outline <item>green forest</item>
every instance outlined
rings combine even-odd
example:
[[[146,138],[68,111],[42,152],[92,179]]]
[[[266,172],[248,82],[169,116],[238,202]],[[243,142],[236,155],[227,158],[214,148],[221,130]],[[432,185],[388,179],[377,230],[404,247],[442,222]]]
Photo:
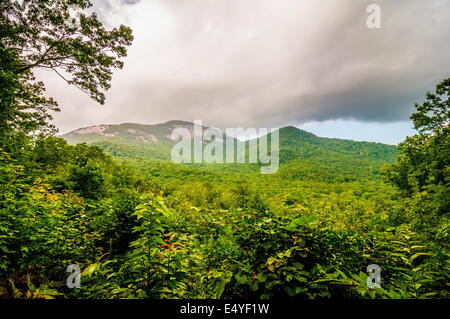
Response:
[[[44,84],[36,80],[33,72],[41,68],[58,72],[62,81],[79,88],[101,104],[105,101],[104,91],[109,89],[114,68],[126,67],[122,61],[133,40],[132,30],[124,26],[107,31],[95,14],[71,16],[72,8],[86,9],[90,6],[87,0],[22,1],[5,0],[0,5],[0,105],[0,298],[34,299],[201,298],[327,298],[449,299],[449,243],[448,232],[450,204],[449,184],[450,78],[444,79],[416,105],[410,118],[417,133],[396,146],[319,137],[291,126],[280,129],[280,168],[276,174],[260,174],[260,164],[171,164],[169,141],[145,144],[130,140],[125,132],[138,129],[132,124],[122,124],[119,137],[81,140],[58,136],[50,115],[59,109],[58,103],[46,95]],[[67,267],[74,264],[81,268],[80,288],[69,288]],[[368,287],[368,266],[374,264],[381,268],[380,287]],[[146,128],[158,138],[165,135],[173,122]],[[65,101],[59,101],[63,112]]]

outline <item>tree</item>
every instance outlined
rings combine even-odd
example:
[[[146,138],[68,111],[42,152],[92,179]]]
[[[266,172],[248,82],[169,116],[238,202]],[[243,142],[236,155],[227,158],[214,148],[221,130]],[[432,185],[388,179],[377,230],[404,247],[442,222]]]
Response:
[[[112,69],[124,67],[121,58],[126,57],[126,46],[130,45],[133,39],[131,29],[122,25],[111,30],[106,30],[95,13],[87,14],[83,12],[92,5],[89,0],[2,0],[0,4],[1,13],[0,18],[0,101],[1,105],[0,116],[0,146],[6,146],[7,136],[13,131],[19,131],[27,134],[38,131],[53,131],[53,127],[47,123],[51,118],[48,110],[58,111],[57,103],[53,99],[42,96],[45,89],[42,82],[36,82],[32,71],[37,68],[51,70],[69,84],[77,87],[102,105],[105,99],[104,92],[110,88]]]
[[[450,173],[450,145],[449,141],[450,109],[450,77],[437,85],[435,93],[428,92],[424,104],[414,104],[417,111],[410,117],[418,134],[406,138],[398,147],[400,153],[396,163],[384,167],[383,174],[386,179],[405,193],[406,197],[410,198],[413,215],[418,214],[421,225],[433,226],[432,218],[437,223],[446,222],[442,220],[448,217],[450,206],[450,195],[448,189]]]
[[[410,117],[413,121],[414,126],[418,133],[414,136],[406,138],[404,142],[400,143],[398,147],[400,152],[397,162],[385,169],[385,176],[398,187],[410,193],[423,190],[430,185],[448,185],[449,173],[450,148],[449,139],[450,110],[450,77],[437,85],[435,93],[426,93],[426,101],[420,105],[416,103],[414,107],[418,110]]]

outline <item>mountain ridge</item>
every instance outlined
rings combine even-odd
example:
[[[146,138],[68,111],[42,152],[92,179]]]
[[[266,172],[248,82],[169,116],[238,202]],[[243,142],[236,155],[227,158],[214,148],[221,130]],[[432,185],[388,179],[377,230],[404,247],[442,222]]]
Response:
[[[384,163],[394,162],[398,150],[394,145],[372,142],[364,142],[342,139],[321,137],[293,126],[286,126],[279,129],[280,163],[297,162],[308,162],[308,165],[317,165],[328,166],[330,171],[339,171],[341,167],[352,165],[357,166],[363,166],[377,174]],[[125,123],[108,125],[103,124],[78,129],[59,136],[67,140],[69,144],[85,143],[98,146],[108,153],[121,160],[142,161],[150,160],[171,161],[171,150],[177,141],[170,136],[175,128],[184,128],[189,130],[190,134],[194,137],[194,123],[180,120],[172,120],[164,123],[150,124]],[[245,143],[247,151],[251,139],[243,141],[233,138],[234,143]],[[271,132],[259,138],[267,137],[268,146],[270,150]],[[203,125],[203,134],[208,127]],[[208,143],[204,140],[203,145]]]
[[[70,144],[83,143],[83,142],[87,143],[91,142],[89,136],[82,138],[86,135],[90,133],[98,134],[107,137],[113,137],[117,135],[109,132],[111,129],[120,127],[123,128],[141,128],[148,129],[169,128],[173,129],[179,127],[186,127],[194,126],[193,122],[181,120],[170,120],[165,122],[153,124],[146,124],[129,122],[118,124],[101,124],[78,128],[63,134],[59,134],[56,136],[66,139]],[[365,143],[395,146],[395,145],[379,142],[361,141],[332,137],[322,137],[308,131],[299,128],[292,125],[289,125],[278,128],[281,135],[292,135],[292,134],[305,137],[332,140],[349,141],[357,143]],[[96,128],[100,131],[102,127],[105,127],[103,134],[94,131]],[[203,129],[207,129],[211,127],[203,125]],[[91,129],[93,132],[87,132]]]

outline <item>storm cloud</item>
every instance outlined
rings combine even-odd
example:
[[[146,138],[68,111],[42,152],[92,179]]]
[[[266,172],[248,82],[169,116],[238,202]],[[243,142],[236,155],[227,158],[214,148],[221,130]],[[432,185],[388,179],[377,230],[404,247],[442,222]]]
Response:
[[[297,125],[311,121],[350,120],[384,123],[407,120],[415,102],[421,101],[425,93],[450,74],[450,2],[446,0],[422,1],[399,0],[395,1],[329,0],[314,1],[286,0],[214,0],[140,0],[95,1],[94,9],[106,25],[112,27],[122,23],[132,27],[135,39],[126,59],[124,69],[116,71],[104,106],[99,106],[74,88],[67,86],[50,73],[38,73],[47,83],[48,93],[59,101],[62,111],[55,115],[55,124],[63,131],[89,125],[127,122],[154,123],[177,119],[189,120],[200,119],[207,125],[222,127],[278,127],[289,124]],[[368,4],[374,2],[381,6],[381,29],[369,29],[366,24]]]

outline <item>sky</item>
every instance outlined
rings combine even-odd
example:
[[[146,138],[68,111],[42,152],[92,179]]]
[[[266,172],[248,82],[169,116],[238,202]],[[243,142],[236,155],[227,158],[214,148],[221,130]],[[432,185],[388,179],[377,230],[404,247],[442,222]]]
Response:
[[[53,73],[40,71],[36,75],[46,83],[47,93],[59,102],[61,112],[54,115],[54,123],[63,133],[82,127],[100,124],[116,124],[128,122],[151,124],[174,120],[202,120],[205,125],[222,128],[249,127],[277,128],[291,124],[321,136],[380,142],[395,144],[414,134],[409,116],[414,110],[414,103],[423,101],[426,92],[433,89],[442,80],[450,76],[450,0],[395,0],[322,0],[318,1],[300,0],[95,0],[93,9],[108,28],[124,24],[132,28],[135,39],[128,52],[123,69],[114,71],[111,89],[107,92],[105,105],[101,106],[73,87],[68,86]],[[367,5],[377,3],[381,9],[381,28],[370,29],[367,25]]]

